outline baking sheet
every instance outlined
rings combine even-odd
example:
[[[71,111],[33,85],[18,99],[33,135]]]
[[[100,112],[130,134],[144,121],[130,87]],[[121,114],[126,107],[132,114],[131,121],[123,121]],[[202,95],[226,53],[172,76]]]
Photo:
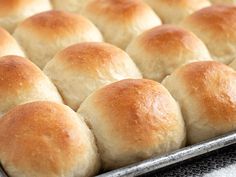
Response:
[[[129,166],[112,171],[99,175],[97,176],[100,177],[129,177],[141,175],[145,174],[152,171],[160,169],[191,158],[196,157],[209,152],[228,146],[236,143],[236,131],[224,135],[213,139],[211,139],[195,145],[189,146],[173,152],[160,156],[143,161]],[[2,168],[0,168],[0,177],[8,177]]]

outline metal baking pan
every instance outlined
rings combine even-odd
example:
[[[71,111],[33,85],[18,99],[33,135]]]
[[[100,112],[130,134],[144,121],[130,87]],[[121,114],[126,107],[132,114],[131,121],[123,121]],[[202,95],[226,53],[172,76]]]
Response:
[[[186,147],[170,153],[152,158],[132,165],[125,167],[96,176],[99,177],[129,177],[142,175],[171,165],[199,156],[224,147],[234,144],[236,144],[236,131],[229,133],[222,136],[218,137],[205,141],[201,143]],[[0,177],[8,177],[7,175],[1,167],[0,170]]]

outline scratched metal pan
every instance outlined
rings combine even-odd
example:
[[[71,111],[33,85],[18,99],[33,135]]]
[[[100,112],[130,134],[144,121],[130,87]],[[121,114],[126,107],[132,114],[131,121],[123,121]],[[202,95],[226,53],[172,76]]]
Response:
[[[202,155],[221,148],[231,145],[236,143],[236,131],[235,131],[219,137],[211,139],[195,145],[189,146],[173,152],[160,156],[155,157],[135,164],[125,167],[96,176],[98,177],[129,177],[142,175],[151,172],[174,164],[186,160]],[[0,177],[9,177],[1,167],[0,169]]]

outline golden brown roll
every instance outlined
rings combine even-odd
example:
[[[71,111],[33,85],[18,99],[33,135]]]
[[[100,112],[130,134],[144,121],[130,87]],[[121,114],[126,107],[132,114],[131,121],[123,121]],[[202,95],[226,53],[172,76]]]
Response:
[[[49,0],[0,0],[0,26],[4,28],[11,33],[12,33],[18,24],[26,18],[40,12],[44,11],[51,10],[51,5]]]
[[[213,3],[211,4],[236,4],[236,0],[209,0]]]
[[[16,55],[24,57],[24,53],[20,47],[15,39],[6,31],[2,28],[0,26],[0,57],[8,55]]]
[[[159,16],[163,22],[163,23],[172,24],[178,24],[186,17],[196,11],[205,7],[207,7],[211,5],[212,4],[208,1],[210,0],[143,0],[152,7]]]
[[[43,73],[41,70],[28,60],[24,58],[16,56],[5,56],[0,58],[0,116],[15,106],[22,103],[27,102],[38,100],[44,100],[55,101],[61,103],[62,101],[60,96],[56,88],[47,77]]]
[[[89,18],[95,25],[99,28],[103,35],[105,40],[106,41],[119,47],[125,49],[128,44],[132,39],[132,38],[136,36],[142,32],[153,27],[162,24],[159,18],[150,7],[140,0],[91,0],[86,4],[84,9],[82,10],[82,14]]]
[[[229,64],[236,56],[236,6],[219,5],[215,5],[198,11],[194,13],[188,17],[183,21],[182,26],[193,32],[206,44],[213,59],[224,63]]]
[[[145,78],[152,79],[157,81],[161,81],[165,76],[170,74],[176,69],[182,65],[191,62],[201,60],[211,60],[210,55],[206,47],[202,41],[192,33],[188,31],[181,28],[170,25],[162,25],[151,29],[146,31],[140,35],[135,38],[128,46],[126,51],[131,57],[137,65]]]
[[[73,45],[61,51],[48,63],[44,69],[45,74],[52,80],[59,90],[66,104],[72,108],[77,110],[79,106],[86,97],[94,91],[99,88],[103,86],[119,80],[130,78],[142,78],[140,72],[135,65],[132,60],[125,52],[118,48],[109,44],[105,43],[82,43]]]
[[[102,36],[98,30],[90,21],[83,17],[79,15],[61,11],[48,11],[33,16],[27,19],[20,24],[16,29],[14,33],[14,36],[18,41],[25,51],[28,58],[41,68],[45,66],[47,62],[51,60],[58,51],[70,45],[80,42],[93,41],[98,42],[102,41]]]
[[[62,0],[64,1],[60,0],[51,0],[52,4],[55,9],[62,10],[70,12],[80,13],[80,12],[84,6],[88,1],[89,0]]]
[[[100,165],[100,161],[94,141],[94,138],[89,129],[80,117],[68,107],[64,105],[51,102],[33,102],[15,107],[0,119],[0,161],[7,173],[12,177],[83,177],[94,176],[98,171]]]
[[[83,116],[85,120],[88,124],[96,137],[97,143],[103,164],[103,168],[108,169],[112,169],[127,165],[142,160],[177,149],[183,146],[185,141],[185,128],[181,113],[178,105],[166,89],[161,85],[155,81],[140,79],[135,80],[129,79],[127,80],[122,80],[99,89],[90,95],[82,104],[78,111],[79,114]]]
[[[203,62],[196,62],[185,65],[177,70],[165,79],[162,83],[170,92],[179,103],[185,120],[187,131],[187,138],[189,143],[192,144],[217,136],[236,129],[236,72],[229,67],[216,61],[207,61]]]

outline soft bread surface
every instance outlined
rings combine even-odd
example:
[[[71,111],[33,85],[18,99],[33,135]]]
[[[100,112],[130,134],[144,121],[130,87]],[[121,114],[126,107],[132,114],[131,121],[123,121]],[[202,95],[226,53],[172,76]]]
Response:
[[[113,169],[146,159],[156,155],[162,154],[183,147],[185,140],[185,129],[180,110],[176,102],[165,88],[155,81],[141,79],[133,80],[127,79],[129,80],[122,80],[104,87],[96,91],[87,98],[82,104],[78,111],[79,114],[83,116],[93,132],[96,138],[99,150],[103,163],[105,169]]]
[[[206,44],[213,59],[228,64],[236,57],[236,6],[222,5],[215,5],[198,11],[194,13],[188,17],[183,21],[182,26],[192,31]]]
[[[80,12],[84,6],[89,0],[62,0],[64,1],[60,0],[51,0],[53,7],[58,10],[62,10],[70,12],[80,13]]]
[[[23,47],[25,51],[27,56],[37,65],[41,68],[45,66],[47,62],[51,60],[58,51],[70,45],[80,42],[93,41],[98,42],[102,41],[102,37],[100,33],[96,27],[88,20],[80,15],[67,12],[59,11],[49,11],[40,13],[29,18],[24,21],[19,25],[14,33],[14,37],[18,40],[19,44]]]
[[[192,33],[182,28],[170,25],[162,25],[151,29],[146,31],[137,37],[131,42],[127,48],[127,52],[131,57],[137,65],[145,78],[152,79],[157,81],[161,81],[165,76],[170,74],[176,69],[182,65],[191,62],[201,60],[211,60],[208,50],[202,41]]]
[[[162,24],[159,18],[150,7],[140,0],[91,0],[86,4],[84,10],[83,8],[82,14],[89,18],[95,25],[99,28],[103,35],[105,40],[106,41],[119,47],[125,49],[128,44],[132,39],[132,38],[136,36],[142,32],[153,27]]]
[[[206,140],[236,129],[236,72],[227,66],[215,61],[206,61],[204,62],[196,62],[188,64],[178,69],[163,81],[163,84],[180,104],[185,121],[186,124],[188,141],[191,144],[197,143],[201,141]]]
[[[207,0],[143,0],[152,7],[164,23],[171,24],[178,24],[186,17],[196,11],[205,7],[207,7],[211,5],[211,3]]]
[[[130,78],[143,78],[136,66],[132,60],[125,52],[118,48],[112,45],[105,43],[98,43],[90,42],[88,43],[82,43],[73,45],[61,51],[48,63],[44,69],[44,73],[52,80],[59,90],[66,104],[72,108],[77,110],[82,101],[90,94],[97,89],[103,86],[119,80]]]
[[[0,115],[4,114],[7,111],[17,105],[26,102],[37,100],[47,100],[51,101],[62,102],[61,98],[56,88],[47,77],[43,73],[40,69],[28,60],[24,58],[16,56],[5,56],[0,58]]]
[[[51,5],[49,0],[0,0],[0,26],[4,28],[11,33],[12,33],[18,24],[25,19],[37,13],[44,11],[51,10]]]
[[[15,107],[5,115],[3,117],[0,121],[0,161],[7,173],[12,177],[83,177],[94,176],[98,171],[100,164],[99,158],[92,134],[86,125],[78,115],[68,107],[64,105],[51,102],[33,102]]]
[[[16,55],[24,57],[24,53],[20,47],[17,42],[7,31],[0,27],[0,57],[8,55]]]

